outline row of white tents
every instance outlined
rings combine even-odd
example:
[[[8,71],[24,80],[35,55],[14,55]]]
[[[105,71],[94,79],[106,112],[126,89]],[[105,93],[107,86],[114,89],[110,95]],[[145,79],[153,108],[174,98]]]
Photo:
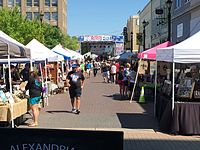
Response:
[[[3,64],[5,63],[8,64],[9,73],[10,93],[12,93],[11,77],[11,73],[10,69],[11,63],[17,63],[36,62],[45,62],[45,70],[47,61],[50,62],[55,62],[59,61],[68,60],[83,59],[84,57],[80,54],[74,51],[67,49],[63,48],[60,44],[56,46],[51,50],[46,47],[41,43],[35,39],[31,40],[26,46],[17,41],[6,34],[4,32],[0,31],[0,63]],[[10,101],[11,119],[12,117],[11,122],[12,127],[14,127],[13,114],[13,106],[14,100],[13,102],[11,98]],[[46,78],[47,76],[47,71],[45,71],[46,73]]]
[[[9,47],[11,48],[10,53],[11,57],[12,57],[12,53],[16,52],[18,53],[16,58],[11,59],[11,62],[27,62],[31,60],[33,62],[39,62],[47,60],[49,62],[54,62],[66,60],[81,60],[85,57],[79,53],[75,51],[64,48],[60,44],[55,46],[52,50],[51,50],[38,41],[39,40],[34,39],[27,44],[26,46],[17,41],[6,34],[4,32],[0,31],[0,40],[3,39],[7,42],[5,43],[13,43],[13,44],[18,46],[19,50],[18,52],[15,50],[16,48],[13,49],[14,46]],[[22,51],[28,56],[28,58],[18,57]],[[0,60],[1,63],[8,62],[7,58]],[[2,50],[0,53],[4,53]],[[4,46],[3,45],[1,46],[0,44],[0,47]]]

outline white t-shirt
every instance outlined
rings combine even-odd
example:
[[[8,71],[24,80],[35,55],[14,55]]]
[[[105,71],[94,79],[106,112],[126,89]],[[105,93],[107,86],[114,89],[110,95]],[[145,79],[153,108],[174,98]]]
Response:
[[[114,65],[112,65],[111,68],[111,73],[113,74],[117,73],[116,72],[117,67]]]

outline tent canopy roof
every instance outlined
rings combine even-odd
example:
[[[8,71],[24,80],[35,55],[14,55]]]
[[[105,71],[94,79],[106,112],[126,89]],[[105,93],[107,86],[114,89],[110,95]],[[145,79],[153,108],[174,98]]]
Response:
[[[130,57],[134,58],[137,58],[137,54],[127,51],[128,52],[125,52],[121,54],[120,55],[119,60],[127,60],[132,58]]]
[[[53,52],[63,56],[65,60],[67,60],[71,59],[72,55],[69,51],[63,48],[62,45],[59,44],[55,46],[52,50]]]
[[[185,40],[180,43],[177,44],[166,48],[161,48],[157,49],[157,55],[156,60],[159,61],[175,62],[178,63],[199,63],[200,61],[200,41],[199,43],[200,35],[200,31],[198,32],[192,36]]]
[[[31,59],[35,61],[42,61],[48,59],[49,62],[60,61],[64,60],[63,56],[56,54],[41,43],[35,39],[32,40],[27,44],[27,48],[28,46],[31,50]]]
[[[13,58],[30,58],[30,49],[25,46],[19,42],[9,36],[5,33],[1,31],[0,32],[0,58],[6,58],[9,53],[10,55],[10,57]]]
[[[156,60],[156,49],[161,48],[169,47],[170,46],[174,45],[172,42],[168,41],[163,43],[162,43],[158,45],[147,50],[140,53],[138,53],[138,58],[148,59],[155,60]]]

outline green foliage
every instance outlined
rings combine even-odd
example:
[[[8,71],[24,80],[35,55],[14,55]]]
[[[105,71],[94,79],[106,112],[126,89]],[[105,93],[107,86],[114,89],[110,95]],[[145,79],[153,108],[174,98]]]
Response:
[[[62,33],[61,30],[46,23],[42,23],[38,20],[31,21],[21,15],[18,8],[17,7],[13,9],[3,8],[0,9],[0,30],[1,30],[13,38],[25,45],[29,43],[31,40],[35,38],[46,46],[51,49],[59,43],[65,47],[69,48],[74,50],[79,48],[79,46],[78,41],[76,37],[71,37]]]

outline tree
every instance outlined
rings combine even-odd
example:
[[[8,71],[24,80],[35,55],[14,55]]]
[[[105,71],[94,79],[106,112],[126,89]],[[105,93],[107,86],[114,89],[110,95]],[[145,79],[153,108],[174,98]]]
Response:
[[[36,20],[32,21],[21,15],[18,8],[17,7],[12,9],[4,8],[0,9],[0,30],[1,30],[13,38],[25,45],[29,43],[31,40],[35,38],[46,46],[51,49],[58,44],[60,44],[70,49],[78,49],[79,47],[78,41],[76,37],[71,37],[62,33],[61,30],[46,23],[42,23],[38,20]]]

